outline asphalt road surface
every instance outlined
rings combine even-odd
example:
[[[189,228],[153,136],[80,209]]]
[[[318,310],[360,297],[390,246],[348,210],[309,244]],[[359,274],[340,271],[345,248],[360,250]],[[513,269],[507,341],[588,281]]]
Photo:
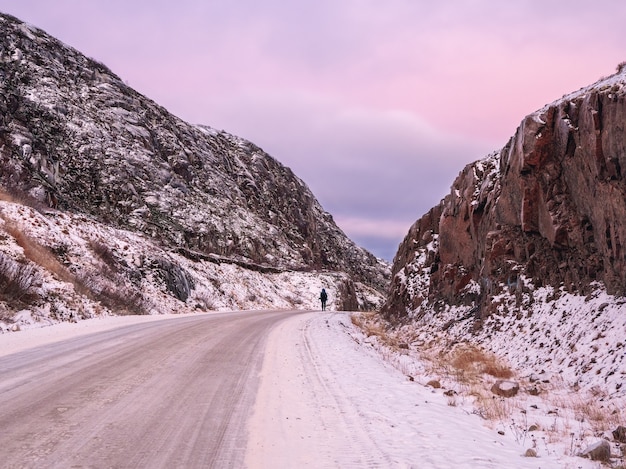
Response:
[[[128,326],[47,345],[0,358],[0,468],[242,468],[246,443],[246,424],[255,401],[267,335],[273,326],[296,312],[239,312],[224,314],[189,316]]]

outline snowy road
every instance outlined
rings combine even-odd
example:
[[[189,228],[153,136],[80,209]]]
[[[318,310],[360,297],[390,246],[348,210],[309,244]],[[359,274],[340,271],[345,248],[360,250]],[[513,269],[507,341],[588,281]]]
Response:
[[[539,446],[540,458],[524,458],[525,443],[487,428],[479,417],[449,404],[442,392],[411,381],[382,360],[353,327],[348,313],[249,312],[204,314],[167,319],[143,317],[109,318],[126,326],[84,335],[102,324],[95,320],[0,335],[0,468],[64,468],[68,467],[163,468],[401,468],[536,469],[597,467],[587,460],[566,458]],[[130,326],[127,321],[142,321]]]
[[[70,467],[165,468],[241,467],[246,443],[246,424],[256,396],[258,377],[268,330],[291,313],[264,312],[189,316],[134,325],[54,343],[0,358],[0,468],[66,468]]]

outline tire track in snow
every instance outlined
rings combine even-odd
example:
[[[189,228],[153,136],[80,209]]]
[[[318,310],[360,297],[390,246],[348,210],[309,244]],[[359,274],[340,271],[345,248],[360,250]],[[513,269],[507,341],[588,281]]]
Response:
[[[315,332],[312,328],[313,321],[318,321],[318,317],[305,322],[301,333],[303,341],[302,357],[304,365],[314,372],[306,374],[315,381],[312,385],[317,391],[317,398],[323,408],[329,410],[321,415],[326,427],[336,440],[340,436],[348,441],[340,454],[335,454],[334,459],[339,467],[365,467],[372,468],[392,466],[392,460],[381,451],[373,435],[369,434],[363,424],[363,417],[340,384],[334,378],[338,370],[333,369],[334,360],[325,359],[324,355],[332,351],[327,347],[323,350],[322,345],[329,345],[324,342],[315,341]],[[338,313],[331,313],[329,317],[334,318]],[[328,319],[324,323],[330,328]],[[347,317],[342,313],[342,318]]]
[[[316,312],[293,318],[278,325],[270,334],[261,376],[261,382],[252,418],[245,462],[248,469],[290,467],[323,469],[330,468],[354,468],[441,469],[445,468],[518,469],[549,469],[566,467],[547,453],[540,458],[523,458],[524,448],[510,436],[501,435],[485,426],[478,416],[465,413],[462,409],[451,407],[443,394],[410,381],[401,373],[383,361],[376,351],[354,341],[349,314]]]
[[[364,468],[399,467],[378,447],[375,437],[365,429],[366,421],[348,396],[348,392],[333,376],[343,369],[336,350],[331,350],[332,337],[344,332],[327,330],[325,319],[335,316],[348,317],[340,313],[323,313],[319,312],[285,321],[277,326],[269,337],[254,414],[251,419],[249,441],[246,456],[246,467],[251,469],[277,467],[322,468]],[[350,340],[344,337],[339,340]]]

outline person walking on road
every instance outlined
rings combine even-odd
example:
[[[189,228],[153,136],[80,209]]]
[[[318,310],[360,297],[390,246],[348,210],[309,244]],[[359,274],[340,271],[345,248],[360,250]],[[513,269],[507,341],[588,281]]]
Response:
[[[326,307],[326,303],[328,298],[328,296],[324,288],[323,288],[320,294],[320,299],[322,307],[322,311],[325,311]]]

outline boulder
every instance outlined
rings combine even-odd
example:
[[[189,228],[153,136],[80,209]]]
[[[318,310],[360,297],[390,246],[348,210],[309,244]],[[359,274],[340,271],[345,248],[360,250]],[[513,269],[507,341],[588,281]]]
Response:
[[[626,427],[622,426],[618,426],[617,429],[612,432],[612,434],[615,440],[621,443],[626,443]]]
[[[537,453],[535,449],[531,448],[527,449],[524,455],[526,457],[537,457]]]
[[[492,386],[491,391],[495,394],[502,397],[513,397],[518,394],[520,388],[518,382],[503,380],[499,380]]]
[[[611,450],[609,442],[603,439],[587,447],[584,451],[579,454],[580,457],[588,458],[594,461],[608,462],[611,457]]]
[[[437,380],[430,380],[426,385],[431,387],[437,389],[441,388],[441,385],[439,381]]]

